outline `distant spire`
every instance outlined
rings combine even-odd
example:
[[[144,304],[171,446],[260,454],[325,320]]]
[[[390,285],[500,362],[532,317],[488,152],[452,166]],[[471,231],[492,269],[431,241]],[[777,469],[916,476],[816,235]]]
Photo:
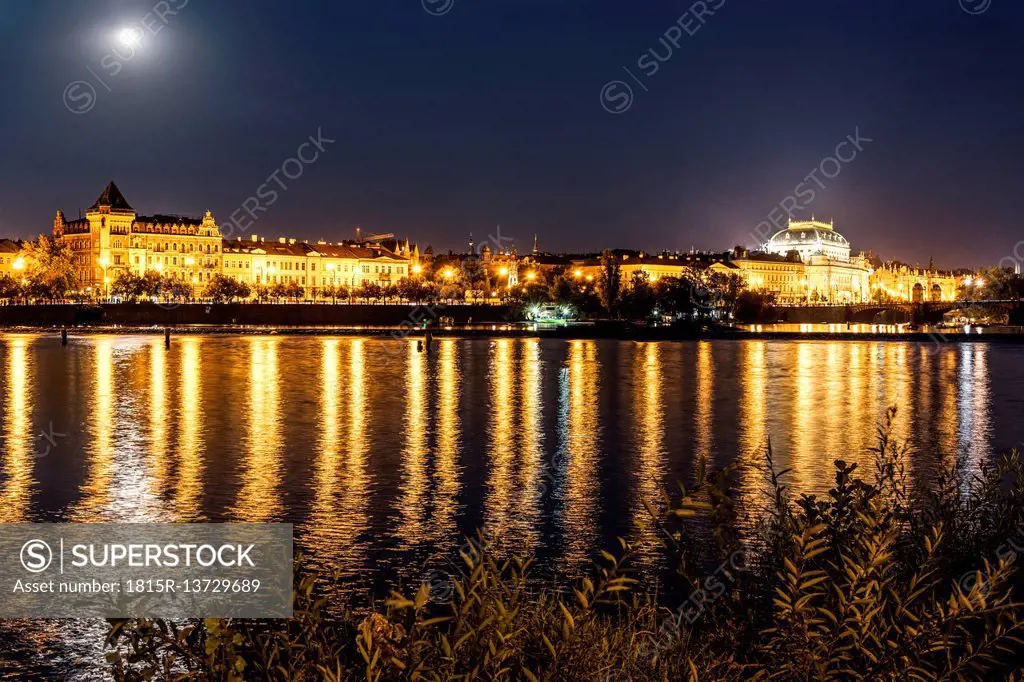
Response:
[[[469,247],[469,255],[473,255],[475,251],[474,250],[475,244],[473,234],[474,233],[470,232],[468,245]]]
[[[539,250],[538,237],[537,233],[534,234],[533,255],[535,256],[539,255]]]

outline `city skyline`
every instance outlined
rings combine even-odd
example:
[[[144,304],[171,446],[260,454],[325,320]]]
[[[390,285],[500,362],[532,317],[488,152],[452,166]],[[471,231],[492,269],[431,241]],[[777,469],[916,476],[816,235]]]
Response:
[[[1021,60],[1012,40],[1024,11],[1013,3],[916,2],[838,7],[800,0],[783,13],[765,3],[717,0],[682,6],[660,1],[630,12],[602,0],[579,7],[499,2],[486,6],[410,2],[284,9],[266,1],[252,2],[243,17],[222,7],[174,0],[154,19],[154,2],[132,0],[85,7],[45,1],[12,8],[1,37],[27,64],[10,78],[9,94],[23,103],[0,129],[8,153],[0,163],[7,181],[0,191],[0,237],[30,238],[46,230],[52,205],[86,209],[97,178],[120,180],[135,202],[157,212],[209,209],[222,221],[269,184],[255,232],[315,240],[351,239],[355,229],[413,235],[440,251],[459,250],[468,235],[501,225],[523,251],[537,232],[551,252],[585,251],[593,244],[649,250],[721,249],[757,243],[750,234],[789,198],[794,219],[835,219],[859,246],[905,262],[971,268],[998,263],[1020,242],[1014,192],[1022,137],[1015,120],[1021,97],[1011,78]],[[836,147],[850,136],[866,140],[853,159]],[[280,43],[271,54],[250,47]]]
[[[238,208],[224,221],[209,209],[197,212],[173,208],[169,210],[149,211],[150,215],[139,215],[137,219],[143,221],[159,219],[165,222],[208,223],[217,227],[223,240],[261,241],[266,240],[308,244],[359,243],[375,236],[412,240],[420,247],[441,254],[479,253],[481,246],[494,244],[492,250],[498,251],[515,248],[521,255],[530,253],[530,243],[524,245],[517,242],[532,242],[532,247],[536,252],[542,236],[534,232],[528,240],[504,234],[500,225],[492,229],[485,228],[475,237],[472,231],[463,237],[462,243],[442,250],[427,242],[423,242],[414,234],[394,233],[354,226],[350,234],[312,239],[293,236],[305,232],[300,225],[289,229],[266,231],[256,230],[257,222],[252,220],[253,212]],[[785,234],[790,226],[808,223],[834,225],[836,220],[818,221],[813,214],[805,218],[795,215],[789,216],[777,209],[750,231],[751,242],[702,248],[645,248],[634,243],[604,245],[591,243],[572,250],[556,251],[540,247],[540,253],[569,256],[597,254],[605,250],[626,251],[653,254],[673,254],[695,253],[716,254],[730,252],[737,246],[751,252],[771,251],[772,239]],[[947,271],[971,269],[975,266],[941,260],[932,255],[924,259],[903,260],[851,240],[847,245],[852,253],[866,254],[885,262],[893,262],[920,268],[934,265],[937,269]],[[96,206],[94,201],[90,207],[77,209],[77,216],[57,207],[58,221],[83,222],[86,216]],[[45,230],[33,231],[25,235],[7,235],[0,231],[0,240],[29,241],[52,232],[53,220],[51,211],[51,226]],[[116,191],[118,200],[125,201],[116,182],[110,179],[99,201],[103,201],[107,192]],[[1019,259],[1011,248],[1009,257],[1019,267]],[[986,263],[979,267],[998,266],[998,263]],[[125,202],[127,209],[134,209]]]

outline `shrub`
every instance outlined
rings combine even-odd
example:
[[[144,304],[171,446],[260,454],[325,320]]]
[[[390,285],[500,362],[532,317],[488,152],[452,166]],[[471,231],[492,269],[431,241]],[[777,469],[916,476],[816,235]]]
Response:
[[[530,559],[503,559],[483,537],[466,544],[460,553],[465,569],[454,579],[451,603],[434,603],[426,583],[409,596],[395,591],[380,610],[332,616],[314,578],[300,575],[295,593],[295,617],[289,621],[211,620],[179,626],[161,621],[115,621],[108,640],[114,678],[127,681],[188,675],[193,679],[359,680],[847,680],[1016,679],[1024,625],[1024,604],[1014,601],[1016,545],[1024,528],[1024,465],[1014,452],[970,472],[962,461],[944,462],[934,482],[907,489],[905,467],[908,449],[889,436],[894,410],[879,430],[872,473],[837,459],[834,486],[825,497],[792,496],[768,446],[763,463],[740,463],[706,476],[701,464],[695,485],[647,505],[673,558],[678,584],[663,586],[690,594],[677,609],[668,609],[630,575],[631,544],[621,539],[617,556],[604,551],[592,577],[567,590],[541,589],[530,577]],[[742,539],[734,490],[736,477],[749,465],[762,470],[768,495],[752,538]],[[711,528],[715,542],[699,553],[696,533]]]

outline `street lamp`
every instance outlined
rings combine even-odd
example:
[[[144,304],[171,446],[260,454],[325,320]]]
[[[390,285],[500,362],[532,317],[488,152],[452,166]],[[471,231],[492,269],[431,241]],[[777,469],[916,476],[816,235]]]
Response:
[[[102,257],[97,260],[103,272],[103,285],[102,294],[105,299],[107,296],[107,285],[109,280],[106,274],[109,263],[109,259],[106,257]]]
[[[422,268],[421,266],[417,264],[418,265],[413,265],[411,269],[412,273],[418,275],[422,272]]]

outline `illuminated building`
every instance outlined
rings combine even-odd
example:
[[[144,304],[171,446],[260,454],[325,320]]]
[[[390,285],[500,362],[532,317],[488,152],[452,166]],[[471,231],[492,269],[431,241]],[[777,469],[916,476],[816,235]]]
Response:
[[[4,239],[0,239],[0,279],[6,275],[17,281],[24,277],[24,269],[25,263],[23,250],[23,246],[21,242]]]
[[[224,275],[251,285],[295,282],[305,289],[307,296],[313,296],[318,289],[328,286],[358,287],[367,281],[383,285],[396,283],[412,273],[413,261],[376,244],[359,245],[298,242],[294,239],[280,238],[276,241],[266,241],[253,234],[249,239],[224,241]]]
[[[648,281],[653,282],[667,277],[679,278],[691,273],[699,263],[693,260],[693,253],[689,257],[673,253],[664,253],[656,255],[648,255],[643,252],[616,250],[611,253],[618,264],[622,286],[628,285],[636,273],[641,273]],[[600,256],[581,259],[574,259],[571,264],[572,274],[578,278],[583,278],[589,281],[595,281],[601,276],[602,266]],[[716,254],[711,262],[719,262],[725,259],[724,255]]]
[[[850,244],[843,235],[835,231],[832,222],[826,223],[813,220],[809,221],[789,221],[787,228],[776,233],[764,247],[763,252],[785,256],[794,251],[799,255],[801,260],[806,263],[816,256],[822,256],[832,261],[849,262],[851,249]]]
[[[747,288],[772,293],[779,304],[821,303],[830,304],[849,304],[869,301],[871,295],[870,276],[873,269],[864,255],[850,257],[851,248],[848,240],[833,229],[833,224],[812,220],[808,221],[790,221],[787,228],[776,233],[763,247],[763,251],[749,254],[741,254],[728,262],[711,265],[713,271],[738,275],[742,277]]]
[[[872,296],[877,300],[892,300],[917,302],[936,301],[951,301],[957,299],[958,287],[957,277],[952,272],[943,272],[930,268],[925,269],[912,267],[896,262],[884,264],[873,272],[871,278]]]
[[[358,287],[366,280],[388,285],[410,275],[419,258],[419,249],[396,243],[396,250],[390,250],[377,243],[351,244],[306,243],[284,238],[269,242],[254,235],[246,239],[224,240],[213,216],[208,210],[202,219],[168,215],[140,216],[111,181],[83,218],[67,222],[62,211],[57,212],[53,227],[53,237],[71,248],[76,278],[81,288],[105,291],[122,271],[142,275],[148,271],[195,285],[197,292],[218,273],[248,284],[296,283],[304,289],[307,297],[314,297],[317,289],[330,285]],[[16,267],[18,255],[8,255],[0,242],[0,273]]]
[[[162,276],[186,282],[205,283],[221,270],[221,233],[211,213],[207,211],[202,219],[168,215],[139,216],[127,201],[115,184],[110,182],[82,219],[67,221],[62,211],[57,211],[53,226],[53,237],[72,248],[76,278],[80,287],[103,289],[123,271],[141,275],[148,271],[160,272]]]

